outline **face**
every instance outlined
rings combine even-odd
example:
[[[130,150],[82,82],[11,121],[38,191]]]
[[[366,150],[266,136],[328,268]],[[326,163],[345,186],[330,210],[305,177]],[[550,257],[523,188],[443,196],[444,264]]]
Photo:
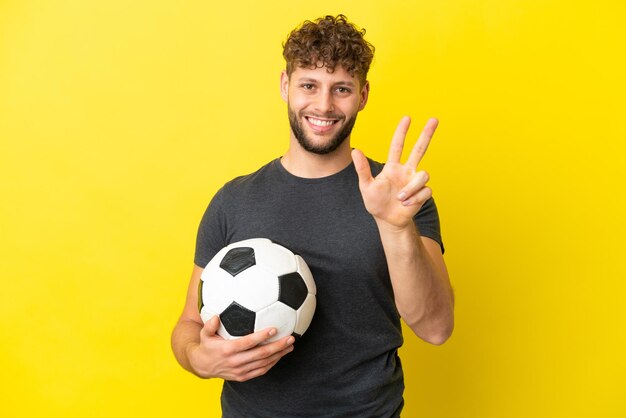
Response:
[[[366,104],[370,85],[361,86],[358,77],[352,76],[341,67],[337,67],[333,73],[329,73],[324,67],[314,69],[298,68],[292,72],[289,78],[285,72],[281,75],[281,95],[288,105],[289,118],[292,135],[306,151],[317,154],[328,154],[340,147],[350,135],[358,113]]]

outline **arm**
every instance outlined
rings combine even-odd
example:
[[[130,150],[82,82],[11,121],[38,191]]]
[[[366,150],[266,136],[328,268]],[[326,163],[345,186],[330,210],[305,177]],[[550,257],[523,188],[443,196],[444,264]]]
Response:
[[[379,225],[379,229],[387,260],[397,308],[403,319],[418,337],[430,343],[438,345],[443,344],[451,335],[453,327],[453,297],[444,260],[438,243],[430,238],[420,236],[414,225],[410,225],[404,230],[391,230]]]
[[[293,337],[287,337],[268,344],[261,344],[276,334],[275,328],[270,328],[256,332],[236,340],[226,340],[216,334],[219,327],[219,317],[214,317],[204,324],[197,309],[198,291],[198,286],[203,269],[194,265],[183,312],[172,333],[171,341],[172,349],[177,360],[182,367],[200,377],[205,378],[218,377],[226,380],[245,381],[264,374],[270,369],[285,355],[293,350]]]
[[[367,159],[360,151],[354,150],[352,155],[359,178],[359,186],[367,209],[374,218],[378,227],[386,257],[394,293],[396,306],[401,316],[417,336],[430,343],[441,344],[450,337],[453,327],[453,295],[440,247],[436,242],[426,237],[421,237],[413,221],[413,217],[432,195],[432,191],[426,186],[429,176],[425,171],[415,171],[426,150],[437,125],[437,120],[431,119],[422,133],[405,164],[399,163],[410,121],[410,118],[403,118],[395,132],[390,148],[388,160],[382,172],[374,178],[371,173]]]

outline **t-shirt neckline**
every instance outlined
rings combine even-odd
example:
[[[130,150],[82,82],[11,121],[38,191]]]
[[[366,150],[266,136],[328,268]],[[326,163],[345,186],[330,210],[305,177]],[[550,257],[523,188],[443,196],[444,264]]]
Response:
[[[315,184],[320,184],[330,182],[342,177],[346,176],[354,172],[354,163],[350,162],[347,166],[336,173],[327,176],[316,178],[312,178],[300,177],[295,175],[291,173],[282,165],[281,160],[282,157],[277,157],[273,162],[274,167],[281,175],[283,177],[290,181],[298,183]]]

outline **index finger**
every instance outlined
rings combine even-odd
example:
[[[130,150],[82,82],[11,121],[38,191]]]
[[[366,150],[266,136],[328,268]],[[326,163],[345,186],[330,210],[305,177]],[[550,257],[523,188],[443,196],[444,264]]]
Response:
[[[413,148],[409,157],[407,161],[408,166],[415,170],[425,154],[428,147],[430,143],[432,137],[438,125],[438,120],[435,118],[430,118],[426,124],[416,143]]]
[[[269,328],[255,332],[234,340],[232,340],[235,344],[238,351],[246,351],[251,349],[266,342],[276,335],[277,331],[275,328]]]

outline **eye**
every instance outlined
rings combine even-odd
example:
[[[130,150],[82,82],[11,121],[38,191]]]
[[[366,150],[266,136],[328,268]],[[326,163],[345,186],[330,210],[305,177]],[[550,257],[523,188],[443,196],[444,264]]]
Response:
[[[300,86],[305,90],[312,90],[314,87],[314,85],[310,83],[305,83]]]
[[[345,87],[337,87],[336,90],[339,94],[346,95],[351,93],[351,90],[349,88]]]

